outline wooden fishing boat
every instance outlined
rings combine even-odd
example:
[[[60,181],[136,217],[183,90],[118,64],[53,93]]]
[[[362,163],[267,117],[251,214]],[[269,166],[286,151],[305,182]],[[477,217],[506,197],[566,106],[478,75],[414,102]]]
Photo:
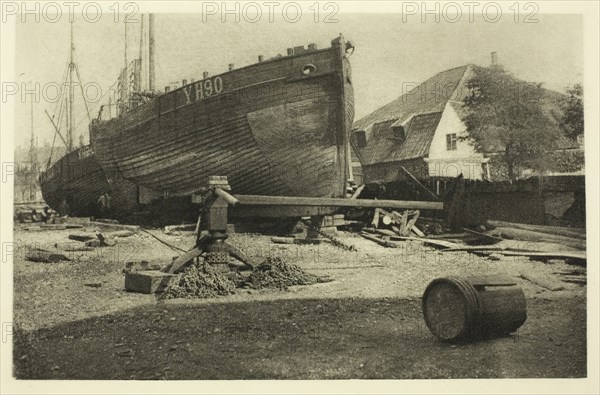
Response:
[[[122,178],[119,172],[112,173],[102,168],[97,160],[91,145],[86,145],[67,154],[56,162],[40,175],[40,185],[43,199],[50,208],[64,215],[79,216],[92,216],[97,217],[101,215],[98,199],[102,195],[109,194],[111,203],[110,217],[120,218],[127,216],[138,208],[139,198],[139,188],[131,182]]]
[[[241,194],[277,195],[316,197],[345,197],[350,171],[349,133],[354,117],[353,93],[348,53],[353,47],[340,36],[331,42],[331,47],[319,50],[313,45],[288,49],[288,55],[263,61],[261,56],[258,63],[221,74],[185,84],[177,89],[159,93],[149,86],[150,93],[138,102],[128,100],[124,109],[113,119],[103,119],[102,114],[90,124],[90,139],[98,160],[103,168],[117,169],[124,178],[136,184],[164,194],[182,196],[195,194],[206,187],[210,175],[227,176],[234,192]]]
[[[103,168],[97,160],[93,147],[89,144],[75,149],[73,142],[73,115],[74,89],[65,89],[61,98],[61,106],[59,110],[58,124],[47,114],[57,134],[66,146],[67,154],[51,165],[51,158],[49,158],[46,171],[41,172],[39,180],[43,198],[47,205],[62,215],[81,216],[97,216],[101,214],[98,200],[100,196],[107,194],[111,196],[112,207],[103,213],[118,217],[126,215],[136,209],[139,197],[137,186],[129,181],[123,179],[118,172]],[[79,80],[79,72],[74,60],[73,27],[71,23],[71,36],[70,59],[63,86],[73,86],[77,83],[83,85],[81,80],[74,82],[74,73]],[[64,133],[59,129],[64,116]]]
[[[98,216],[97,199],[110,190],[108,183],[103,170],[96,159],[91,146],[87,145],[69,153],[56,162],[40,175],[40,184],[44,201],[53,209],[61,213],[76,216]]]

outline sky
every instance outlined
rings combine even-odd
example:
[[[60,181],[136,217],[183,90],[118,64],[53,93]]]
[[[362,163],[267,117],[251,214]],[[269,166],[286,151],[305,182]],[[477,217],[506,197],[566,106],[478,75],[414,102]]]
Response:
[[[240,67],[254,63],[261,54],[267,58],[287,52],[285,48],[316,43],[322,49],[341,33],[355,45],[355,51],[350,59],[355,93],[356,121],[404,93],[407,86],[413,86],[441,71],[470,63],[489,66],[491,52],[497,52],[500,63],[519,78],[532,82],[542,82],[544,87],[562,92],[569,85],[583,81],[583,40],[582,19],[580,15],[537,15],[538,23],[516,23],[510,18],[505,18],[494,24],[478,18],[473,22],[464,19],[457,23],[427,21],[423,24],[417,17],[403,21],[401,14],[351,14],[338,12],[335,23],[315,23],[309,16],[294,24],[277,19],[272,24],[266,17],[257,23],[230,18],[224,23],[217,18],[203,21],[201,14],[156,14],[157,87],[162,88],[167,84],[185,79],[200,79],[204,70],[213,75],[226,71],[230,62]],[[57,23],[27,21],[16,25],[16,81],[18,85],[40,83],[40,87],[61,82],[69,54],[69,23],[65,17]],[[105,17],[95,24],[76,16],[74,26],[75,57],[84,84],[102,87],[103,94],[115,82],[124,59],[124,24]],[[34,104],[33,115],[34,132],[40,144],[51,142],[54,136],[53,128],[45,113],[56,114],[56,104],[42,98]],[[31,123],[30,95],[26,101],[17,102],[15,122],[15,145],[29,146]],[[87,126],[89,122],[82,101],[76,96],[75,118],[78,125],[74,136],[82,135],[87,143]],[[139,24],[128,24],[129,60],[137,57],[139,50]],[[97,116],[100,104],[106,103],[105,99],[89,105],[92,117]],[[48,96],[54,96],[54,91],[47,89]],[[87,92],[94,97],[94,89]]]

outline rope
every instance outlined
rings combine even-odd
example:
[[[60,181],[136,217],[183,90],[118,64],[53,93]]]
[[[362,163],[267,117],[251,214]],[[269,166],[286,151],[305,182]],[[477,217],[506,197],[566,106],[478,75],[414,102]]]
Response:
[[[81,78],[79,69],[78,64],[75,63],[75,67],[76,73],[78,78],[82,96],[83,102],[84,102],[88,118],[91,122],[91,119],[89,107],[87,101],[85,97],[85,93],[83,89],[83,83]]]
[[[187,251],[175,246],[174,246],[159,238],[152,233],[145,229],[141,227],[139,228],[144,232],[148,234],[157,240],[161,243],[175,251],[180,252],[187,252]]]
[[[57,110],[59,111],[59,121],[58,125],[60,125],[60,118],[62,117],[63,103],[64,89],[61,89],[61,94],[60,99],[55,106],[54,112],[52,113],[56,114]],[[56,138],[58,132],[54,129],[54,133],[53,142],[51,148],[50,154],[47,163],[46,168],[47,170],[50,166],[51,160],[52,160],[53,152],[55,146]],[[68,64],[67,64],[63,73],[62,81],[66,81],[66,77],[68,69]]]

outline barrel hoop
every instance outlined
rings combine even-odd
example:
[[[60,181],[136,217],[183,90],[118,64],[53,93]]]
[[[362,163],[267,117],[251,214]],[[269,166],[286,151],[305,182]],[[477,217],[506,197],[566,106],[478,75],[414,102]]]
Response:
[[[456,286],[463,294],[468,304],[467,313],[467,321],[469,325],[466,331],[459,336],[461,338],[464,336],[472,335],[478,329],[477,326],[480,320],[481,312],[481,305],[477,290],[470,282],[463,278],[457,277],[448,277],[447,280]]]

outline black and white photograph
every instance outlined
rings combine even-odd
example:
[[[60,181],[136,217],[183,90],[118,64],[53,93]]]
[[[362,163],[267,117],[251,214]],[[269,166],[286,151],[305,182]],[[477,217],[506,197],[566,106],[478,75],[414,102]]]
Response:
[[[490,2],[244,1],[96,1],[2,1],[1,126],[1,394],[71,393],[598,393],[598,308],[599,2],[533,1]]]

